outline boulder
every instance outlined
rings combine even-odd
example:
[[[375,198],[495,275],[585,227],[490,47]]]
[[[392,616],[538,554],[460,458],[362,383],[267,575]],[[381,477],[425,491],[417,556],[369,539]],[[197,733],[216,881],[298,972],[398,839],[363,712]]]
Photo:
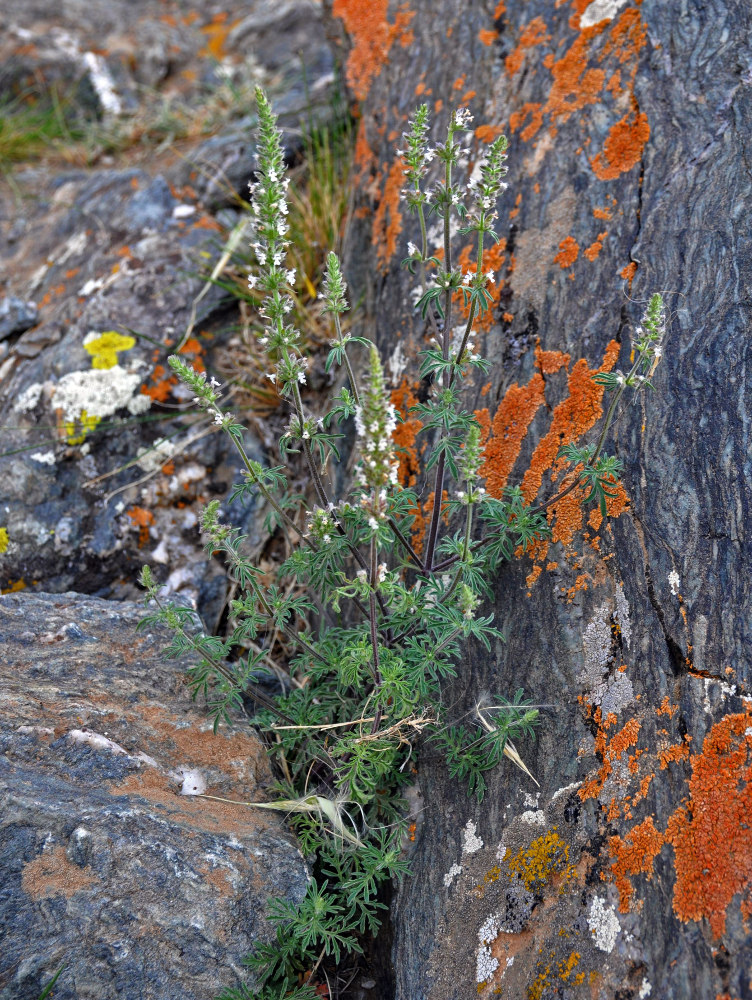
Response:
[[[162,632],[136,630],[144,610],[131,602],[115,603],[79,595],[38,593],[0,596],[1,689],[4,709],[0,725],[0,922],[4,932],[0,955],[0,999],[35,1000],[58,969],[64,969],[53,991],[58,1000],[107,997],[206,1000],[248,979],[241,962],[256,941],[270,934],[264,917],[269,896],[299,900],[306,893],[307,868],[281,818],[241,803],[267,799],[272,778],[263,746],[246,722],[214,732],[205,711],[191,700],[183,675],[190,661],[165,661],[159,653],[169,638]],[[202,791],[233,802],[196,797]]]
[[[752,715],[750,546],[749,343],[752,256],[749,236],[752,14],[740,0],[722,0],[709,11],[697,0],[673,8],[628,0],[531,0],[526,4],[467,5],[419,0],[386,8],[333,0],[331,26],[348,36],[343,58],[351,94],[361,103],[355,218],[348,258],[353,300],[364,295],[367,327],[390,360],[398,403],[426,389],[402,375],[428,333],[418,314],[404,318],[416,279],[400,268],[408,239],[419,243],[416,223],[399,202],[402,174],[394,143],[419,102],[427,101],[440,140],[451,108],[465,104],[475,115],[465,178],[486,141],[503,132],[510,138],[508,188],[500,202],[500,244],[483,258],[495,281],[491,321],[478,337],[493,369],[467,386],[467,400],[484,426],[489,490],[522,482],[529,502],[554,495],[559,444],[592,439],[604,403],[589,377],[596,370],[628,369],[631,339],[651,292],[663,291],[669,310],[663,357],[649,391],[623,407],[606,446],[624,462],[623,491],[605,520],[573,500],[552,514],[553,542],[502,569],[489,607],[508,640],[489,651],[471,646],[446,694],[450,722],[473,719],[479,699],[508,700],[520,686],[541,710],[540,738],[516,745],[536,780],[507,763],[494,772],[482,804],[469,797],[428,747],[419,766],[420,814],[410,877],[398,889],[393,914],[395,988],[397,1000],[457,1000],[470,997],[739,998],[750,995],[752,888]]]
[[[239,204],[255,164],[249,113],[253,83],[263,81],[282,97],[290,158],[300,152],[301,126],[310,102],[319,118],[331,113],[332,62],[316,3],[298,0],[279,6],[265,2],[207,5],[198,12],[155,0],[96,3],[68,3],[51,17],[47,5],[35,2],[3,11],[3,90],[21,92],[30,78],[43,99],[57,81],[86,79],[102,100],[120,102],[97,110],[117,142],[143,118],[146,146],[128,148],[126,166],[101,153],[93,168],[51,162],[15,168],[12,187],[0,190],[0,282],[7,293],[0,304],[0,414],[4,443],[0,459],[0,591],[40,588],[50,592],[79,591],[117,599],[136,598],[139,566],[149,560],[168,587],[194,602],[211,628],[221,614],[226,590],[219,566],[204,554],[197,526],[200,505],[227,492],[241,475],[241,463],[226,439],[191,410],[190,397],[167,367],[167,357],[181,345],[185,360],[222,378],[249,361],[236,334],[237,301],[207,280],[243,210]],[[185,124],[186,114],[201,119],[179,149],[147,150],[166,108]],[[230,516],[259,543],[264,510],[235,506]],[[245,447],[258,461],[266,458],[259,439],[249,432]],[[76,159],[76,148],[59,151]]]

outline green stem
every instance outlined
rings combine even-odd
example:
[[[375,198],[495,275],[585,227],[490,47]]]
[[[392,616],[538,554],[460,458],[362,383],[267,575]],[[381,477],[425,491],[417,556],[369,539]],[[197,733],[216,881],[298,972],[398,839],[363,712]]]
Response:
[[[343,357],[350,382],[354,398],[357,406],[361,407],[360,396],[355,377],[345,347],[342,347]],[[337,337],[340,342],[342,339],[342,335],[341,326],[338,314],[334,312],[334,318]]]

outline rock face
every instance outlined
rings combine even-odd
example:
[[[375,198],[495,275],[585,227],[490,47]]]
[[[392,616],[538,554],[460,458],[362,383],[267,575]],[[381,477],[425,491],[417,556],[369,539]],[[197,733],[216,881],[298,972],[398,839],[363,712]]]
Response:
[[[249,360],[236,334],[237,302],[207,280],[242,212],[240,204],[256,162],[252,140],[252,87],[260,82],[281,99],[289,151],[300,147],[301,119],[331,111],[332,61],[317,4],[304,0],[280,4],[261,2],[207,3],[192,11],[174,1],[67,3],[51,17],[48,4],[0,4],[0,90],[9,97],[28,88],[74,87],[74,110],[102,116],[98,128],[117,144],[122,134],[142,128],[152,151],[132,139],[118,161],[101,150],[94,166],[86,165],[86,149],[67,150],[75,164],[22,166],[13,171],[13,184],[0,187],[0,420],[4,443],[0,459],[0,591],[40,587],[49,592],[74,590],[111,598],[136,598],[134,581],[144,560],[161,566],[163,580],[197,604],[211,628],[220,612],[224,591],[218,568],[204,555],[196,525],[199,504],[227,493],[241,465],[224,439],[193,414],[189,398],[167,367],[167,357],[181,345],[186,361],[222,377]],[[259,511],[235,508],[233,514],[253,536],[260,524]],[[260,444],[249,432],[246,447],[261,461]],[[171,128],[186,134],[178,150],[169,140]],[[164,128],[165,148],[155,148],[155,131]],[[245,253],[248,236],[237,243]]]
[[[750,138],[752,121],[752,13],[743,2],[686,2],[670,9],[653,2],[584,0],[460,5],[446,1],[370,6],[333,0],[331,28],[347,32],[346,79],[363,109],[358,143],[359,203],[349,259],[353,299],[364,293],[372,331],[392,364],[398,403],[421,387],[403,380],[401,362],[414,357],[427,331],[401,311],[416,280],[398,267],[408,239],[418,242],[415,222],[400,206],[401,167],[393,147],[418,101],[428,101],[440,139],[448,108],[464,103],[476,114],[471,154],[502,130],[510,137],[508,188],[500,205],[501,244],[483,259],[497,279],[492,323],[482,334],[493,371],[467,390],[487,434],[486,469],[491,492],[521,481],[529,501],[553,495],[558,445],[587,439],[603,408],[589,374],[629,365],[630,336],[652,291],[665,291],[670,321],[654,389],[623,409],[607,445],[624,462],[623,487],[606,523],[573,501],[552,514],[554,541],[505,569],[496,581],[493,612],[508,641],[489,653],[471,647],[447,696],[452,721],[471,715],[482,693],[508,699],[520,685],[543,712],[539,740],[518,747],[540,786],[509,765],[495,771],[485,802],[478,806],[427,752],[418,774],[425,807],[413,858],[414,875],[399,890],[394,915],[394,961],[398,1000],[453,1000],[466,997],[737,998],[752,996],[752,837],[752,681],[750,541],[749,339],[752,279]]]
[[[0,722],[0,925],[4,930],[0,956],[0,999],[35,1000],[60,966],[65,966],[53,993],[60,1000],[107,997],[206,1000],[247,979],[241,963],[255,940],[269,933],[263,915],[270,895],[301,899],[307,885],[307,870],[282,821],[265,811],[194,797],[197,790],[240,801],[262,800],[271,777],[263,747],[246,725],[212,734],[204,712],[192,702],[182,676],[186,663],[165,662],[159,655],[167,636],[135,631],[143,608],[74,595],[16,594],[0,597],[2,718]]]

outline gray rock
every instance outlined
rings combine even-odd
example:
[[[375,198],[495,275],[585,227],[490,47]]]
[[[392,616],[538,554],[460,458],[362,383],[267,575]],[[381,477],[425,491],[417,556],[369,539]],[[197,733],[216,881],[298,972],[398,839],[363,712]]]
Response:
[[[0,300],[0,341],[15,334],[23,333],[38,322],[38,310],[35,302],[29,302],[14,296],[4,297]]]
[[[116,604],[77,594],[0,596],[1,689],[4,709],[0,725],[0,912],[4,943],[0,953],[0,999],[35,1000],[57,969],[65,966],[54,992],[60,1000],[101,997],[204,1000],[247,979],[240,963],[256,941],[269,935],[264,916],[269,896],[301,899],[307,884],[307,868],[280,819],[265,811],[194,797],[197,789],[242,802],[266,799],[271,778],[263,747],[246,723],[214,733],[203,711],[192,702],[182,676],[188,662],[165,662],[159,653],[168,636],[135,629],[144,612],[135,603]]]
[[[390,198],[389,171],[396,167],[390,133],[401,134],[421,92],[445,103],[432,132],[440,140],[450,105],[469,103],[477,126],[503,128],[510,137],[508,188],[500,202],[499,230],[507,244],[495,263],[494,323],[481,340],[494,369],[468,389],[467,402],[493,418],[511,385],[527,386],[536,375],[535,345],[551,353],[544,378],[546,403],[530,421],[509,483],[549,465],[534,450],[556,419],[565,440],[572,433],[555,406],[572,394],[576,413],[586,412],[577,372],[629,364],[629,338],[652,291],[665,290],[670,320],[654,389],[623,409],[606,447],[623,460],[628,509],[606,527],[572,512],[536,569],[526,558],[501,571],[488,608],[509,639],[489,652],[471,645],[444,697],[453,721],[466,718],[484,691],[506,699],[520,686],[544,709],[539,741],[517,744],[541,788],[507,762],[495,772],[485,801],[478,807],[429,752],[419,766],[425,809],[409,878],[398,891],[394,916],[394,969],[397,1000],[452,1000],[474,996],[714,997],[747,995],[752,952],[747,913],[752,890],[748,820],[752,774],[750,512],[750,347],[752,262],[749,225],[752,13],[741,0],[716,2],[712,14],[697,0],[673,8],[647,3],[562,4],[549,0],[487,7],[418,1],[411,5],[413,37],[368,61],[369,38],[394,35],[394,12],[364,24],[351,17],[352,54],[344,67],[354,95],[362,101],[364,162],[349,255],[352,298],[364,294],[371,332],[390,357],[399,329],[401,352],[411,358],[428,332],[401,309],[416,281],[398,267],[408,238],[418,243],[415,221]],[[523,866],[544,876],[524,928],[505,926],[509,885]],[[464,854],[462,830],[472,822],[484,847]],[[556,489],[547,476],[532,482],[529,491],[543,500]],[[523,419],[507,398],[509,421]]]

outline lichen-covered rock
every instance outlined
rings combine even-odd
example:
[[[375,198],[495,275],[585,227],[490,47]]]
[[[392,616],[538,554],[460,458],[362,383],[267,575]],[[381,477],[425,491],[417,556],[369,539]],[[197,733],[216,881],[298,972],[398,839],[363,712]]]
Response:
[[[731,0],[707,8],[695,0],[675,9],[647,1],[553,0],[477,5],[415,1],[387,6],[332,0],[332,26],[348,33],[345,76],[362,109],[357,155],[358,202],[349,256],[353,298],[364,294],[372,330],[391,362],[396,402],[404,409],[422,390],[402,374],[428,334],[418,316],[405,323],[401,310],[417,280],[399,267],[408,239],[418,242],[415,221],[399,202],[403,171],[394,144],[419,101],[427,101],[439,140],[450,108],[468,104],[475,116],[469,161],[500,131],[510,136],[508,188],[500,203],[500,244],[483,258],[495,282],[491,321],[480,335],[494,369],[467,389],[486,436],[486,476],[490,493],[520,481],[528,501],[543,500],[557,489],[556,454],[561,443],[587,440],[604,409],[592,372],[629,366],[630,336],[652,291],[664,291],[670,318],[654,389],[623,409],[606,446],[624,462],[623,488],[604,521],[573,495],[551,515],[553,539],[499,574],[492,609],[508,641],[491,652],[470,648],[446,697],[451,721],[472,717],[479,696],[509,697],[520,685],[542,710],[540,738],[517,746],[541,787],[508,764],[498,769],[482,806],[469,799],[430,752],[419,767],[423,810],[409,879],[399,888],[394,914],[396,995],[401,1000],[453,1000],[467,997],[738,998],[750,995],[752,898],[752,719],[750,545],[749,342],[752,259],[749,236],[752,15],[747,4]],[[470,246],[457,259],[466,270],[475,256]]]
[[[0,597],[1,691],[4,711],[0,720],[0,919],[4,934],[0,958],[0,999],[36,1000],[57,969],[65,967],[53,994],[60,1000],[107,997],[204,1000],[247,979],[240,963],[255,941],[269,934],[264,918],[268,897],[302,898],[308,881],[305,865],[282,821],[267,812],[195,796],[200,791],[241,802],[264,800],[271,777],[263,746],[246,725],[213,733],[204,712],[191,701],[181,673],[188,663],[165,662],[158,654],[168,637],[135,629],[144,611],[133,603],[114,603],[78,595],[16,594]]]
[[[240,356],[239,342],[227,352],[238,314],[232,298],[207,280],[231,230],[242,219],[237,194],[245,196],[254,161],[251,84],[262,81],[281,97],[289,137],[293,128],[300,146],[300,123],[309,106],[330,109],[331,61],[316,3],[300,0],[279,5],[241,0],[189,11],[176,1],[97,2],[67,4],[51,18],[46,4],[29,3],[8,12],[0,50],[6,91],[24,87],[29,76],[37,89],[64,80],[87,79],[110,129],[130,129],[134,109],[145,122],[153,121],[160,100],[200,118],[179,151],[164,149],[150,155],[128,150],[129,166],[120,167],[104,155],[93,169],[61,168],[59,164],[19,167],[0,193],[0,234],[7,239],[0,261],[0,282],[9,292],[0,311],[0,425],[4,431],[0,467],[0,591],[40,587],[53,593],[73,590],[121,599],[136,598],[135,580],[142,562],[151,561],[163,582],[196,604],[210,627],[221,613],[224,591],[219,568],[204,554],[197,526],[200,504],[226,493],[241,474],[241,462],[224,436],[190,410],[190,397],[167,367],[167,357],[180,346],[185,360],[216,375],[238,374],[227,358]],[[230,514],[257,543],[264,513],[251,504]],[[265,460],[259,443],[249,432],[245,445],[254,458]],[[220,131],[215,121],[226,111],[228,119]]]

